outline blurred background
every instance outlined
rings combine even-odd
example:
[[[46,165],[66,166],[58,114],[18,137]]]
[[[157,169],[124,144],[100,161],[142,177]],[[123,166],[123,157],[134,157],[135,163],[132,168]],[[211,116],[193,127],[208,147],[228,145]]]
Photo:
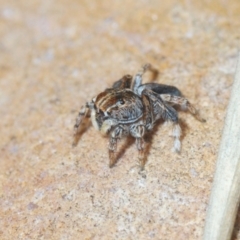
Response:
[[[17,0],[0,1],[0,183],[0,239],[185,239],[202,239],[204,221],[224,119],[232,85],[240,39],[240,2],[236,0],[170,1],[148,0],[131,1],[123,0],[100,1],[70,0]],[[113,169],[108,168],[107,140],[92,128],[87,129],[74,149],[72,146],[73,125],[79,108],[125,74],[135,74],[144,63],[150,63],[160,72],[156,82],[177,86],[201,112],[207,123],[203,125],[186,113],[180,113],[181,123],[183,127],[182,152],[178,155],[171,152],[172,140],[168,135],[169,130],[168,126],[159,126],[151,141],[146,139],[149,145],[148,160],[145,171],[140,172],[137,157],[137,152],[134,145],[128,146],[125,141],[119,147],[119,151],[123,151],[121,158]],[[240,239],[240,213],[235,226],[233,239]],[[149,75],[145,75],[144,82],[149,81]]]

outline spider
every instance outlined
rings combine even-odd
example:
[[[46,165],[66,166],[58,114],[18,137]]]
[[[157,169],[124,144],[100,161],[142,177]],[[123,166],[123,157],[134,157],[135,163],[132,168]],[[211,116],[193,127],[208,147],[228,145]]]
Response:
[[[145,164],[144,155],[144,136],[147,132],[152,131],[155,124],[159,119],[172,123],[172,135],[174,138],[174,145],[173,149],[177,152],[180,152],[181,146],[180,138],[181,134],[181,129],[178,118],[178,112],[173,106],[179,106],[183,109],[187,110],[203,123],[205,121],[199,114],[195,108],[187,99],[183,97],[180,91],[176,87],[162,84],[150,83],[142,84],[142,78],[144,73],[148,70],[153,70],[150,64],[145,64],[138,72],[134,78],[130,75],[126,75],[114,83],[111,88],[108,88],[99,94],[84,106],[81,109],[76,119],[76,123],[74,126],[74,131],[75,137],[79,132],[80,126],[84,118],[91,116],[92,125],[104,135],[109,135],[109,141],[108,149],[109,153],[109,167],[113,167],[116,161],[115,158],[115,153],[117,149],[117,143],[122,137],[130,135],[136,139],[136,144],[138,151],[138,156],[142,170]]]

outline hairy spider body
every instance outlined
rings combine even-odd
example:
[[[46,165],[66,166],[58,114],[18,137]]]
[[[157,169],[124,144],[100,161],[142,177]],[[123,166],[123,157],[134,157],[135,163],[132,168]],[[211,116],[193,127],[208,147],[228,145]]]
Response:
[[[181,134],[181,129],[178,123],[178,113],[175,108],[172,107],[175,105],[179,105],[183,108],[189,110],[191,114],[195,115],[198,120],[205,121],[200,116],[195,108],[189,102],[186,98],[182,97],[181,92],[175,87],[161,84],[151,83],[142,84],[142,76],[147,69],[151,69],[150,65],[146,63],[140,70],[133,79],[129,74],[124,76],[113,84],[112,88],[107,89],[99,94],[92,101],[87,103],[81,110],[76,120],[75,129],[75,134],[78,133],[83,117],[88,116],[90,111],[92,125],[104,135],[109,135],[109,157],[110,161],[109,166],[112,167],[115,162],[115,155],[118,140],[125,136],[132,135],[136,140],[136,144],[139,154],[139,158],[142,169],[145,165],[144,156],[144,140],[143,138],[146,132],[152,130],[155,123],[160,119],[170,122],[173,124],[172,135],[175,139],[174,144],[174,150],[179,153],[181,146],[180,138]]]

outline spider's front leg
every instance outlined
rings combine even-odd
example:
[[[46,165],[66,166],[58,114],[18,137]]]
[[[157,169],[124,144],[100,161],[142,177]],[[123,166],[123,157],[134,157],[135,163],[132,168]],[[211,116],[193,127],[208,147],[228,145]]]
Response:
[[[141,170],[145,169],[144,168],[145,163],[144,152],[145,143],[144,141],[145,127],[144,125],[139,125],[135,124],[130,127],[130,132],[132,136],[136,139],[136,144],[138,151],[138,157],[140,162]]]
[[[152,67],[151,66],[150,64],[146,64],[142,66],[142,67],[135,76],[133,81],[132,83],[132,87],[131,87],[134,93],[137,93],[139,87],[142,83],[142,77],[145,72]]]
[[[184,109],[186,109],[200,121],[203,122],[207,121],[206,120],[202,118],[197,110],[186,98],[169,94],[160,94],[160,97],[165,101],[169,103],[171,103],[175,105],[179,105]]]
[[[115,165],[116,161],[116,159],[117,143],[122,136],[127,134],[127,130],[123,127],[121,126],[117,126],[117,127],[113,129],[110,133],[109,143],[108,147],[109,153],[109,167],[111,168]]]
[[[88,115],[89,111],[89,109],[93,108],[93,102],[88,102],[84,105],[86,106],[82,106],[81,110],[80,110],[78,115],[76,119],[76,122],[74,126],[74,135],[77,135],[79,132],[80,126],[84,118]]]

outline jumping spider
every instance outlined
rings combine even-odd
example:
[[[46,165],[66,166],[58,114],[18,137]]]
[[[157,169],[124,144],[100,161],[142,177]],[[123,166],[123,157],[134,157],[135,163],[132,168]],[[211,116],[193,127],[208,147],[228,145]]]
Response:
[[[113,167],[115,163],[115,153],[117,149],[117,144],[118,140],[125,136],[130,135],[136,139],[136,144],[139,154],[139,158],[142,169],[145,163],[144,158],[144,136],[146,132],[152,130],[157,120],[161,119],[172,123],[172,135],[174,138],[174,150],[179,153],[181,146],[180,138],[181,134],[181,129],[178,122],[178,113],[172,105],[178,105],[187,110],[203,123],[205,120],[201,118],[197,111],[186,98],[182,97],[181,92],[176,88],[177,87],[154,83],[150,83],[142,84],[142,77],[146,70],[151,70],[151,65],[145,64],[136,75],[132,81],[132,75],[126,75],[114,83],[112,87],[107,89],[99,94],[84,106],[81,108],[74,127],[75,135],[78,134],[80,126],[84,117],[91,116],[92,125],[104,135],[109,135],[109,166]]]

